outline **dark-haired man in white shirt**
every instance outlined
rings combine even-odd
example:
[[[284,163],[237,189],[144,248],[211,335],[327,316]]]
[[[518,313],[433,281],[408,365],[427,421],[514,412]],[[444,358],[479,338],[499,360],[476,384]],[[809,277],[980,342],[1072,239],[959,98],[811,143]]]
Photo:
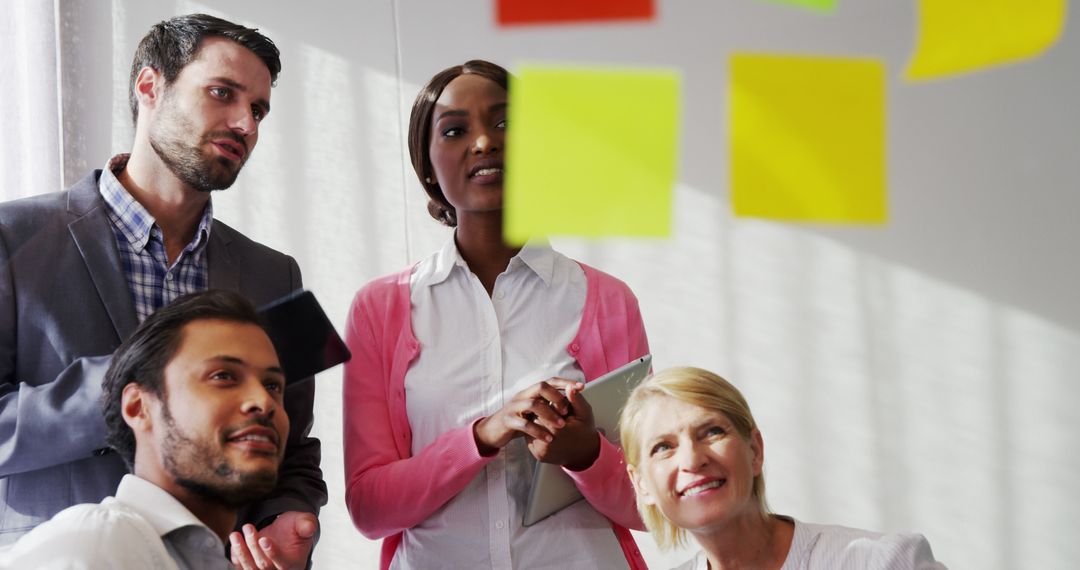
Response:
[[[0,560],[0,568],[100,568],[210,569],[254,566],[256,557],[272,568],[288,566],[279,559],[280,548],[245,524],[244,537],[233,531],[239,508],[270,493],[276,485],[290,425],[283,403],[286,380],[276,352],[252,305],[236,292],[213,290],[183,297],[151,315],[115,353],[104,381],[102,405],[106,420],[108,441],[133,471],[122,479],[115,495],[100,502],[71,506],[20,539]],[[232,562],[225,556],[225,541],[232,541]]]

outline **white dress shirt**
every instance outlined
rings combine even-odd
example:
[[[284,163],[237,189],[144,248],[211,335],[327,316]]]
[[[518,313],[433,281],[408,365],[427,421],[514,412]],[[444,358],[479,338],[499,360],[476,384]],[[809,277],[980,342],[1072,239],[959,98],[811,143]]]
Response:
[[[528,386],[553,376],[584,381],[583,373],[566,349],[578,330],[586,297],[586,280],[581,266],[542,243],[530,243],[516,255],[495,282],[491,298],[460,255],[453,238],[438,252],[418,264],[411,275],[412,327],[422,349],[405,376],[406,407],[412,432],[412,452],[417,453],[447,431],[492,414]],[[583,500],[530,527],[521,526],[535,461],[520,437],[503,449],[466,488],[421,524],[406,531],[391,567],[396,569],[461,568],[626,568],[626,561],[609,521]]]
[[[101,503],[75,505],[64,510],[22,537],[0,556],[0,568],[28,568],[58,570],[140,569],[171,570],[203,569],[210,570],[235,568],[225,556],[224,545],[219,537],[170,494],[148,481],[130,474],[124,476],[114,497],[107,497]]]
[[[935,561],[929,543],[922,534],[902,533],[885,534],[839,526],[802,523],[788,517],[781,517],[794,522],[795,530],[789,552],[781,570],[947,570],[942,563]],[[689,561],[679,566],[674,570],[709,570],[707,555],[702,551]]]

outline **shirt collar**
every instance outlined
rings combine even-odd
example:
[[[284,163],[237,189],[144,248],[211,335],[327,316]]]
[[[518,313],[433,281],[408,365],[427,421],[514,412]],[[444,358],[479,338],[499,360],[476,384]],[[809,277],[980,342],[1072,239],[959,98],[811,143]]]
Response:
[[[546,286],[550,285],[552,280],[554,271],[555,255],[554,251],[546,240],[533,239],[528,241],[526,244],[511,261],[511,267],[514,263],[514,260],[518,260],[533,271],[543,281]]]
[[[152,234],[156,221],[153,217],[139,202],[135,200],[118,179],[116,175],[126,167],[130,154],[118,154],[108,161],[99,180],[99,191],[111,212],[117,227],[127,241],[140,250],[145,247]],[[194,251],[202,247],[208,240],[213,220],[212,200],[208,200],[193,240],[185,249]]]
[[[115,494],[117,500],[143,517],[161,537],[182,527],[197,526],[205,528],[216,537],[218,536],[173,496],[151,482],[131,474],[125,474],[122,479]]]
[[[533,271],[546,285],[550,285],[553,276],[555,256],[554,251],[546,240],[538,239],[532,239],[512,258],[506,272],[511,272],[523,266]],[[434,270],[428,285],[433,286],[446,280],[455,267],[460,267],[465,271],[469,271],[468,266],[458,250],[454,236],[451,236],[435,256]]]
[[[817,533],[813,532],[813,529],[791,517],[779,515],[775,515],[777,518],[788,521],[793,523],[795,527],[788,554],[784,564],[786,566],[789,561],[797,561],[804,559],[804,552],[815,544],[818,538]]]
[[[454,234],[450,238],[436,254],[432,276],[429,282],[429,287],[441,283],[446,280],[455,266],[461,267],[468,272],[468,267],[457,248]]]

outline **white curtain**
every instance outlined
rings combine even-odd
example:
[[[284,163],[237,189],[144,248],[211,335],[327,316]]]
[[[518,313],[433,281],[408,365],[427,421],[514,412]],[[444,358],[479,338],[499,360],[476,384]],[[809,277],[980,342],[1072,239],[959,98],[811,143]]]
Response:
[[[0,12],[0,122],[0,199],[6,200],[61,189],[61,167],[57,40],[54,2],[39,0],[10,0]]]

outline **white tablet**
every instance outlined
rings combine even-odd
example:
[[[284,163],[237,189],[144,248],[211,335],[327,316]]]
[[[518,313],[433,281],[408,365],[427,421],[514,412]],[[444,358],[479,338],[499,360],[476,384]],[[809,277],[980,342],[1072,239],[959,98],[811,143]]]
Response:
[[[582,393],[592,409],[596,428],[612,443],[619,445],[618,420],[622,409],[631,391],[650,373],[651,355],[645,355],[588,383]],[[529,526],[584,498],[572,480],[559,465],[538,462],[535,467],[532,485],[524,514],[523,525]]]

